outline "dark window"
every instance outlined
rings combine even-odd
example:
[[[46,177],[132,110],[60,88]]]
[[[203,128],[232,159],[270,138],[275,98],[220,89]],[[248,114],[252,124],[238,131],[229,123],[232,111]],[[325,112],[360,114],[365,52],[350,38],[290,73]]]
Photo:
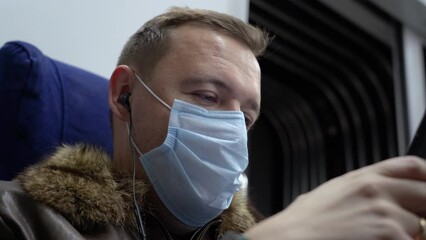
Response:
[[[398,154],[398,138],[407,136],[398,136],[396,107],[401,104],[402,89],[398,84],[400,80],[400,63],[395,61],[399,55],[398,24],[382,13],[376,15],[391,27],[395,38],[388,43],[381,41],[319,1],[307,0],[251,0],[250,5],[249,22],[266,29],[275,37],[260,61],[262,72],[262,108],[261,115],[250,135],[250,167],[248,172],[250,181],[250,194],[256,207],[265,215],[270,215],[281,210],[302,193],[306,192],[323,182],[346,172]],[[356,1],[360,6],[374,13],[378,10],[363,1]]]

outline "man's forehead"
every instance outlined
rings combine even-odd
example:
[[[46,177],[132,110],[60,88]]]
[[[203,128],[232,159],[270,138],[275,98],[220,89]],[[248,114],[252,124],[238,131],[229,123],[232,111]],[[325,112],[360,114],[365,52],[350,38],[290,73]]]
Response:
[[[226,40],[230,40],[238,42],[242,46],[247,47],[251,53],[251,51],[247,45],[240,39],[236,35],[217,27],[203,23],[195,22],[190,22],[181,25],[177,27],[171,32],[170,36],[171,40],[170,43],[171,47],[178,44],[189,44],[190,47],[194,47],[195,45],[207,47],[210,49],[215,49],[219,50],[223,48],[225,44]]]
[[[197,50],[197,47],[203,46],[204,50],[217,48],[221,46],[221,35],[223,35],[210,27],[206,27],[199,24],[189,23],[180,26],[174,29],[170,36],[170,48],[172,49],[176,47],[185,47],[192,51]]]

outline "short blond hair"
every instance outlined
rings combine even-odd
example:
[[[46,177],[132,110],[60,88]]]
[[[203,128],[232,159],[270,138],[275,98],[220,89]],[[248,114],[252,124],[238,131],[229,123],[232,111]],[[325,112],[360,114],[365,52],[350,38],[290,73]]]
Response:
[[[223,32],[239,40],[248,46],[255,56],[258,57],[263,53],[269,42],[269,38],[267,33],[259,28],[246,23],[235,17],[225,14],[209,10],[183,8],[179,7],[173,7],[168,11],[155,17],[147,22],[135,33],[131,36],[125,45],[121,53],[118,61],[118,65],[136,65],[141,67],[142,74],[148,77],[151,71],[155,66],[158,61],[168,49],[170,46],[170,33],[177,27],[186,23],[192,23],[192,22],[205,24],[213,29],[213,30]]]

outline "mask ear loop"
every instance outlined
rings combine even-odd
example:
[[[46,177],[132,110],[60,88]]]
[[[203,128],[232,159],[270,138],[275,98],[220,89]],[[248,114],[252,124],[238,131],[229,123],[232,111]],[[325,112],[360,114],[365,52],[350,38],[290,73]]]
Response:
[[[128,133],[129,139],[129,143],[131,143],[131,152],[133,163],[132,185],[133,198],[133,202],[134,212],[136,220],[138,227],[138,232],[140,236],[143,240],[147,240],[146,234],[139,207],[136,198],[135,184],[136,172],[135,165],[136,163],[134,153],[135,148],[136,150],[140,155],[141,156],[142,155],[139,149],[137,148],[133,139],[132,132],[132,117],[131,112],[129,112],[130,122],[130,126],[126,121],[126,125]]]
[[[152,96],[153,96],[161,103],[170,110],[172,110],[172,108],[160,98],[147,86],[137,74],[133,69],[134,74],[139,81]]]

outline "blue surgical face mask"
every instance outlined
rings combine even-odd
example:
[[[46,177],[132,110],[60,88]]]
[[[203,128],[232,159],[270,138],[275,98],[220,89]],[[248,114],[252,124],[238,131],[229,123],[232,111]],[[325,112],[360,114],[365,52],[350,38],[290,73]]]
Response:
[[[204,225],[216,217],[224,210],[228,208],[235,193],[241,185],[241,177],[248,164],[247,135],[244,117],[242,111],[210,111],[198,106],[175,99],[172,107],[169,106],[151,91],[145,83],[134,73],[136,77],[146,89],[164,105],[171,110],[167,136],[164,142],[158,147],[142,155],[133,141],[134,146],[141,156],[140,160],[149,179],[159,197],[170,212],[181,221],[190,226],[199,227]]]

